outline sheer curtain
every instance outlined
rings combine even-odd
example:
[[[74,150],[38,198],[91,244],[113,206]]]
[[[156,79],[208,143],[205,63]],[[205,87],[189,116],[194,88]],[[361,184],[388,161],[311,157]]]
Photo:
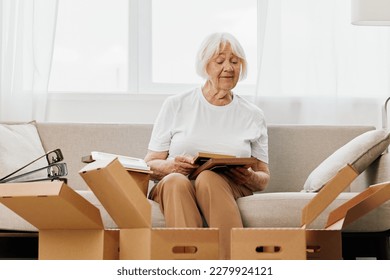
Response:
[[[350,22],[350,0],[274,0],[270,1],[262,0],[264,10],[262,16],[266,18],[259,21],[259,30],[264,29],[263,38],[259,40],[259,72],[256,101],[263,109],[268,117],[268,122],[275,123],[323,124],[359,124],[380,126],[381,117],[381,105],[389,94],[390,68],[390,28],[382,28],[354,26]]]
[[[43,121],[46,117],[47,91],[53,50],[53,46],[57,14],[58,0],[0,0],[0,121],[28,121],[33,120]]]

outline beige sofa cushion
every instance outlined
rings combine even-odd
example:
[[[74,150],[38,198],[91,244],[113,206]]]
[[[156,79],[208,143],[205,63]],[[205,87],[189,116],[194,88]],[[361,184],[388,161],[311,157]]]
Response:
[[[25,124],[0,124],[0,178],[2,178],[22,167],[41,156],[45,154],[38,132],[34,123],[27,123]],[[48,166],[46,158],[42,158],[11,177],[23,173],[39,168]],[[45,170],[20,178],[24,180],[38,178],[43,178],[47,176],[47,172]]]
[[[306,181],[303,188],[303,191],[308,192],[318,192],[331,178],[335,176],[340,169],[346,165],[349,164],[360,174],[376,159],[386,150],[390,143],[390,133],[384,130],[372,130],[364,133],[356,137],[333,153],[327,158],[316,168],[311,172]]]
[[[93,151],[97,151],[123,155],[133,157],[142,158],[146,155],[147,147],[152,129],[152,125],[124,124],[94,124],[72,123],[37,123],[38,130],[42,140],[43,145],[46,151],[60,148],[64,157],[64,161],[67,165],[68,171],[67,177],[69,186],[76,190],[88,190],[89,188],[79,174],[79,171],[86,165],[81,160],[82,157],[89,155]]]
[[[302,208],[311,201],[317,193],[290,192],[286,193],[261,193],[237,199],[237,201],[241,214],[244,226],[249,227],[301,227]],[[390,219],[388,218],[390,213],[390,200],[355,221],[342,230],[346,232],[381,232],[390,229]],[[317,229],[324,229],[330,212],[358,194],[358,193],[345,192],[340,194],[314,221],[308,228]]]

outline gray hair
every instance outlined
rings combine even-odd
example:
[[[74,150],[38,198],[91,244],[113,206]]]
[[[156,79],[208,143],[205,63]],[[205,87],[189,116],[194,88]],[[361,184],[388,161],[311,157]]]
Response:
[[[197,54],[196,59],[196,71],[199,76],[206,79],[208,77],[206,69],[207,65],[212,57],[219,52],[224,49],[227,44],[230,44],[233,54],[240,58],[241,62],[241,69],[240,80],[246,79],[247,73],[247,62],[245,54],[243,49],[241,45],[236,38],[232,35],[228,33],[213,33],[207,37],[202,43]]]

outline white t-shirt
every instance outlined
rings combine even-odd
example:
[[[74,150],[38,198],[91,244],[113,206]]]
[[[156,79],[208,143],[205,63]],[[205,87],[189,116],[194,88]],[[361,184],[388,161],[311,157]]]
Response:
[[[149,150],[159,152],[168,151],[168,157],[174,157],[178,155],[189,155],[194,156],[199,152],[209,152],[233,155],[241,157],[248,157],[253,156],[268,164],[268,140],[267,129],[262,110],[238,95],[233,95],[232,102],[224,106],[215,106],[208,102],[203,95],[201,88],[195,88],[189,92],[172,96],[166,99],[155,122],[149,145]]]

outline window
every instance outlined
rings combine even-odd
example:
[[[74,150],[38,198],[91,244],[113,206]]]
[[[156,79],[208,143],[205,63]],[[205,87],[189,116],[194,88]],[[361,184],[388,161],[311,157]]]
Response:
[[[195,0],[191,1],[171,0],[60,0],[57,22],[57,27],[49,91],[53,92],[122,93],[175,93],[203,82],[195,73],[195,55],[202,40],[211,32],[229,32],[236,36],[243,46],[249,63],[248,77],[241,82],[237,92],[247,94],[254,93],[257,74],[257,0],[238,1],[234,0]]]
[[[389,91],[390,33],[390,29],[385,27],[363,26],[353,26],[350,21],[351,8],[349,0],[298,0],[294,1],[286,0],[273,0],[269,2],[268,8],[264,50],[262,54],[263,59],[259,84],[259,95],[268,96],[291,97],[290,96],[339,98],[348,97],[388,97]]]
[[[128,1],[120,0],[68,0],[60,1],[58,11],[56,34],[49,90],[54,91],[77,92],[126,92],[128,71],[127,67],[128,51]]]

